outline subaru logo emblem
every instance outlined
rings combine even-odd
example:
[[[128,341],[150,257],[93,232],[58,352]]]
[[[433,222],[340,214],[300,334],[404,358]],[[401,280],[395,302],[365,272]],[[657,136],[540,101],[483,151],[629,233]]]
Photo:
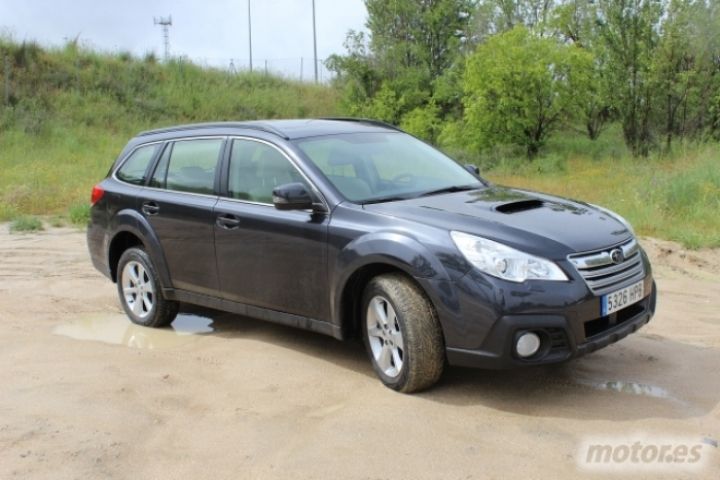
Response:
[[[624,260],[624,255],[621,249],[615,249],[610,252],[611,261],[612,260],[614,264],[619,264],[623,262]]]

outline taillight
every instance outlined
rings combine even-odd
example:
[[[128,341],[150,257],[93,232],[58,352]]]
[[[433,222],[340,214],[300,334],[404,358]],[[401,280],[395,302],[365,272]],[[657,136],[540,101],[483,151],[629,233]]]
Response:
[[[104,194],[104,190],[99,186],[97,185],[93,187],[91,195],[91,205],[95,205],[103,196]]]

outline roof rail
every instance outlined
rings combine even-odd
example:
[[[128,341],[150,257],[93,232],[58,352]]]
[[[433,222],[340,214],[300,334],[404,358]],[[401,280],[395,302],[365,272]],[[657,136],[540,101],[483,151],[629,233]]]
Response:
[[[145,136],[155,134],[175,132],[199,129],[224,128],[242,128],[260,131],[273,134],[287,140],[288,138],[285,134],[276,128],[264,123],[244,122],[215,122],[213,123],[202,123],[181,125],[169,127],[150,130],[139,133],[137,136]]]
[[[391,129],[391,130],[402,131],[399,127],[382,121],[371,119],[364,118],[346,117],[323,117],[322,120],[339,121],[352,122],[363,123]]]

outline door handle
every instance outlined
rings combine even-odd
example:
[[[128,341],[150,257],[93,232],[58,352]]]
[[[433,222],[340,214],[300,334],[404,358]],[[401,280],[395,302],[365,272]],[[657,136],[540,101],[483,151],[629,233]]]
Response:
[[[159,213],[160,209],[159,205],[156,202],[150,201],[143,203],[142,207],[142,211],[147,215],[155,215]]]
[[[222,214],[217,217],[216,223],[219,227],[230,230],[232,229],[236,229],[240,226],[241,220],[237,217],[233,215],[227,214]]]

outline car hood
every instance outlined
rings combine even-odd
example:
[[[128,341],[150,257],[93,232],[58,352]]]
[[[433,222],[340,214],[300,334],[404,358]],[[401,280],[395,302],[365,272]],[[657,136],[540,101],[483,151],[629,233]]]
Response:
[[[631,238],[632,234],[621,221],[605,212],[587,204],[549,195],[497,186],[482,189],[446,194],[440,194],[406,200],[365,205],[364,208],[368,211],[449,230],[454,230],[478,235],[501,242],[528,252],[551,258],[564,258],[567,254],[605,248]]]

